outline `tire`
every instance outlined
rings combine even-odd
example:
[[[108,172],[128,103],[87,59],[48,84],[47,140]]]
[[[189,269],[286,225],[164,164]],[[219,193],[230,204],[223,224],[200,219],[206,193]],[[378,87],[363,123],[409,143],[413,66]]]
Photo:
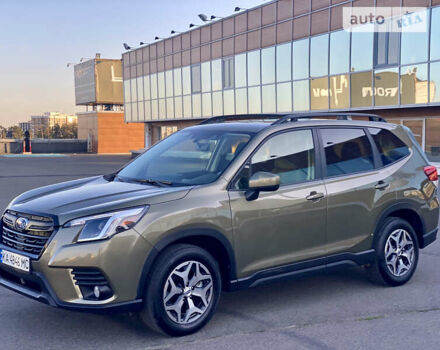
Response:
[[[152,329],[161,333],[173,336],[182,336],[194,333],[206,325],[216,311],[221,291],[221,277],[217,261],[205,250],[197,246],[186,244],[176,244],[165,249],[159,256],[155,262],[148,280],[144,298],[144,308],[141,313],[141,317],[146,325]]]
[[[380,230],[378,238],[375,244],[376,257],[375,261],[368,269],[370,279],[374,282],[389,286],[399,286],[404,284],[410,280],[414,273],[418,264],[419,252],[418,240],[415,232],[412,226],[406,221],[402,219],[394,217],[390,217],[385,221]]]

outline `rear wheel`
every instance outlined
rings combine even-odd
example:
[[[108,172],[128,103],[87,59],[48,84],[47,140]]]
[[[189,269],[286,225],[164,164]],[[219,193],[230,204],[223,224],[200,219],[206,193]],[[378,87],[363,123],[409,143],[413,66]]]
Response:
[[[206,251],[196,246],[185,244],[178,244],[167,248],[159,257],[154,266],[145,295],[145,307],[141,314],[143,320],[149,327],[166,334],[180,336],[195,332],[204,326],[213,315],[217,306],[221,290],[221,280],[218,265],[214,258]]]
[[[387,285],[396,286],[402,285],[409,281],[416,270],[419,254],[419,250],[417,238],[414,230],[408,222],[402,219],[393,217],[386,220],[382,227],[375,247],[377,256],[374,264],[369,268],[370,276],[374,281]]]

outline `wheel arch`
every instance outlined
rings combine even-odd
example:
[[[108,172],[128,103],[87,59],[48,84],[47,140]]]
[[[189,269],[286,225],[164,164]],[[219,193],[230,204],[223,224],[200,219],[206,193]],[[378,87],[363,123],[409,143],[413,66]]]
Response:
[[[143,296],[151,269],[159,255],[163,250],[173,244],[184,243],[195,245],[208,251],[218,262],[222,279],[223,289],[230,290],[230,281],[236,280],[236,267],[235,256],[230,241],[220,232],[211,228],[191,228],[169,234],[154,245],[153,249],[147,257],[142,270],[137,292],[138,298],[142,298]]]
[[[425,233],[425,224],[423,219],[417,212],[417,207],[414,203],[410,202],[401,202],[392,205],[383,211],[376,223],[374,231],[373,247],[375,247],[376,243],[379,238],[380,233],[380,229],[387,218],[391,217],[395,217],[400,218],[408,222],[413,228],[416,233],[417,238],[419,245],[423,242],[423,236]]]

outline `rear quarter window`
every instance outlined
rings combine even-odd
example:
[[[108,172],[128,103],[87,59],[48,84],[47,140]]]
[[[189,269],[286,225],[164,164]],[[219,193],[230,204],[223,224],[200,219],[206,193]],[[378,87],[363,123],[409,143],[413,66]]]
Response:
[[[390,131],[378,128],[368,128],[369,131],[376,145],[381,159],[384,166],[385,166],[401,159],[408,155],[410,153],[409,149],[406,144]]]

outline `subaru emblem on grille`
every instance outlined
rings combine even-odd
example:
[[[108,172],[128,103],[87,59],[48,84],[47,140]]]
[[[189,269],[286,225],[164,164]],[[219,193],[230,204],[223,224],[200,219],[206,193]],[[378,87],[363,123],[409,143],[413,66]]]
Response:
[[[20,230],[24,230],[28,227],[29,221],[27,218],[19,217],[16,221],[15,223],[15,227]]]

